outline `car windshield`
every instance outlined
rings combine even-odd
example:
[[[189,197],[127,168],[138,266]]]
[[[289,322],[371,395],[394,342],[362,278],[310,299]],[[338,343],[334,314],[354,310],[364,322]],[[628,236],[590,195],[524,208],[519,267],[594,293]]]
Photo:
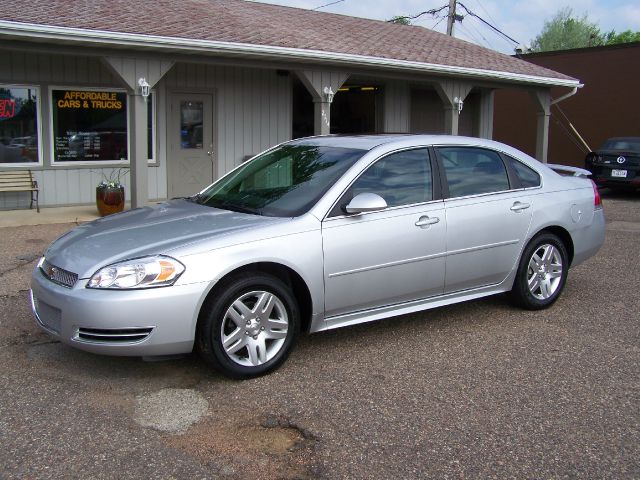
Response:
[[[293,217],[306,213],[344,172],[366,153],[366,150],[301,144],[287,144],[258,156],[212,185],[194,199],[198,203],[211,207],[275,217]]]
[[[607,140],[602,147],[601,150],[622,150],[629,151],[640,152],[640,138],[613,138]]]

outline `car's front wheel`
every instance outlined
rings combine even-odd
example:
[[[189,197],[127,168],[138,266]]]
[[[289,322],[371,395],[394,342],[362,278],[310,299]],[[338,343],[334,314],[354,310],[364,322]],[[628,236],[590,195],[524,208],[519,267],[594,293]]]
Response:
[[[552,233],[542,233],[533,238],[523,252],[513,287],[510,293],[513,301],[518,306],[532,310],[545,309],[555,302],[563,290],[566,280],[569,266],[567,250],[561,239]]]
[[[197,334],[197,346],[202,357],[217,370],[231,378],[248,378],[262,375],[279,367],[287,357],[295,342],[300,328],[299,308],[290,288],[279,279],[263,273],[249,273],[232,278],[219,287],[205,305],[199,322]]]

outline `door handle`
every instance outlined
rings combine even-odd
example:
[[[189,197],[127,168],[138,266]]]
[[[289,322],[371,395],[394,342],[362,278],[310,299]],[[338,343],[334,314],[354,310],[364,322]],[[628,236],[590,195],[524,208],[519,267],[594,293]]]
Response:
[[[516,201],[510,208],[510,210],[515,212],[519,212],[526,209],[530,207],[530,203],[522,203],[518,201]]]
[[[437,217],[433,217],[423,216],[419,218],[419,220],[414,225],[422,228],[423,227],[427,227],[431,225],[435,224],[439,222],[439,218]]]

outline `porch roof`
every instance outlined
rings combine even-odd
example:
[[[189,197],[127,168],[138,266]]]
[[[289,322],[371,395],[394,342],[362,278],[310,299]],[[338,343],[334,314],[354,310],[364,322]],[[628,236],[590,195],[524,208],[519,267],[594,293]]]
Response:
[[[125,46],[135,49],[159,50],[283,60],[328,63],[357,67],[365,66],[393,70],[471,77],[545,86],[580,86],[579,81],[571,77],[471,43],[418,26],[408,26],[329,13],[241,0],[129,0],[50,0],[46,2],[34,2],[30,0],[0,0],[0,38],[57,42],[99,46]]]

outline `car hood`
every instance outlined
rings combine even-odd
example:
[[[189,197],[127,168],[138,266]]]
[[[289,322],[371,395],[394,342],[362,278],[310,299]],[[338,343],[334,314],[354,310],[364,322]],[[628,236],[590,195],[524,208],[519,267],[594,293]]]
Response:
[[[61,268],[78,274],[80,278],[88,278],[99,268],[121,260],[156,254],[167,254],[172,250],[186,245],[227,235],[235,232],[286,221],[288,219],[245,214],[203,206],[184,200],[173,200],[155,206],[136,209],[98,219],[78,227],[65,234],[52,243],[45,253],[48,262]]]

